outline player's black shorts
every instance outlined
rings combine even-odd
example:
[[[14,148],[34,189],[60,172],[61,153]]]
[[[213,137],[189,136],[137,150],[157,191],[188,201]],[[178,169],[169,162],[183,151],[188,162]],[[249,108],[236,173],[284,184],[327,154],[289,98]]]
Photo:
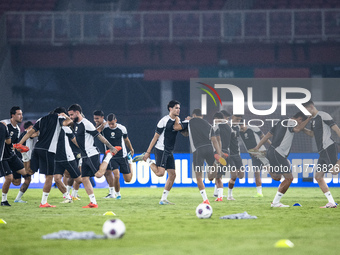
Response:
[[[192,169],[196,172],[202,172],[204,169],[204,161],[206,162],[208,166],[213,166],[215,161],[214,155],[214,151],[212,146],[211,145],[207,145],[196,149],[197,150],[193,152],[193,165],[194,169]]]
[[[316,171],[321,172],[321,171],[326,172],[335,164],[336,164],[337,160],[337,149],[335,143],[332,144],[325,149],[318,153],[320,154],[319,159],[318,159]]]
[[[13,174],[13,178],[16,179],[21,179],[21,174],[20,174],[16,172],[20,170],[25,168],[24,167],[23,163],[19,157],[15,154],[11,157],[12,158],[7,159],[5,164],[7,163],[9,168],[12,172]]]
[[[1,161],[0,162],[0,177],[6,176],[12,174],[12,172],[9,166],[7,161],[5,160]]]
[[[37,172],[39,169],[40,174],[51,175],[55,174],[54,173],[54,166],[55,154],[46,150],[38,149],[34,149],[32,153],[31,162],[31,167],[32,171]]]
[[[242,159],[239,154],[234,154],[236,155],[229,155],[227,162],[232,168],[231,169],[239,170],[244,167],[243,166]]]
[[[114,156],[110,161],[108,165],[108,170],[112,170],[119,169],[120,173],[127,174],[131,173],[127,157],[116,158]]]
[[[58,174],[63,175],[66,169],[68,171],[72,179],[73,178],[77,178],[81,175],[76,160],[71,160],[73,161],[61,161],[55,162],[55,169],[54,174]]]
[[[269,162],[267,158],[264,159],[260,159],[252,155],[250,155],[252,160],[252,168],[253,172],[255,172],[260,171],[263,167],[264,166],[269,165]]]
[[[155,148],[155,152],[156,164],[158,167],[162,167],[166,169],[164,170],[171,169],[175,169],[175,162],[174,157],[172,152],[165,151]]]
[[[98,154],[90,157],[86,157],[82,158],[82,172],[81,170],[82,177],[93,177],[98,170],[99,170],[100,164],[100,155]]]
[[[269,161],[270,165],[269,171],[273,173],[280,174],[291,173],[291,166],[289,160],[285,157],[284,157],[276,151],[274,147],[271,146],[267,151],[267,155],[266,156]]]

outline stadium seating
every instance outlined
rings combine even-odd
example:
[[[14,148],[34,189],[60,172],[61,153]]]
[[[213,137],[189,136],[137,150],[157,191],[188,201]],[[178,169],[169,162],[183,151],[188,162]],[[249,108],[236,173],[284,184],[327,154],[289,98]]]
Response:
[[[58,0],[1,0],[0,3],[0,15],[5,12],[10,11],[50,11],[54,10],[55,7]]]
[[[331,8],[339,8],[340,6],[340,1],[336,0],[302,0],[298,1],[294,0],[278,0],[274,1],[270,0],[256,0],[254,3],[254,9],[310,9]]]
[[[227,0],[142,0],[144,1],[140,1],[139,10],[142,11],[153,11],[157,10],[158,11],[181,10],[221,10],[225,4]]]

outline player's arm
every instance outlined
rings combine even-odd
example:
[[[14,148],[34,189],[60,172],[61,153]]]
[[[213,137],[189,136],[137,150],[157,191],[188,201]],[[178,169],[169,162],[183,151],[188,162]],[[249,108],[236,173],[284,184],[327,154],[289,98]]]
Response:
[[[124,138],[125,145],[128,147],[131,153],[131,156],[135,155],[134,154],[134,150],[132,146],[131,142],[127,136],[126,138]]]
[[[259,148],[267,142],[273,135],[273,134],[269,132],[264,136],[263,137],[260,141],[258,145],[254,148],[253,149],[257,151],[258,149],[259,151]]]
[[[331,127],[333,131],[335,131],[339,138],[340,136],[340,129],[336,124]]]
[[[304,130],[304,129],[312,117],[313,116],[309,116],[306,120],[302,122],[293,128],[293,130],[296,134],[297,133]]]
[[[5,141],[6,144],[10,145],[11,143],[11,138],[7,138]]]
[[[307,135],[311,137],[314,137],[314,132],[313,131],[306,128],[305,127],[302,131]]]
[[[223,155],[223,153],[221,149],[222,147],[221,145],[221,141],[220,136],[212,136],[211,139],[213,146],[218,154],[222,157]]]
[[[144,161],[148,160],[146,159],[150,157],[151,151],[154,146],[156,143],[160,135],[159,133],[155,132],[154,136],[150,143],[148,148],[143,158]]]
[[[63,116],[65,119],[62,124],[62,126],[70,126],[73,121],[71,120],[69,116],[64,113],[61,113],[57,115],[59,116]]]
[[[103,123],[99,125],[96,127],[97,131],[101,133],[103,130],[106,124],[106,122],[103,122]]]
[[[273,143],[268,139],[266,142],[270,145]],[[260,136],[261,140],[264,136],[264,134],[263,134]]]
[[[103,135],[99,134],[97,135],[99,136],[97,136],[100,141],[110,149],[110,151],[114,153],[115,155],[118,152],[116,148],[111,145],[110,143]]]
[[[183,127],[180,122],[180,118],[177,116],[175,120],[175,122],[173,126],[173,129],[176,131],[180,131],[184,128]]]
[[[23,145],[26,141],[27,140],[37,131],[33,128],[28,131],[27,132],[22,138],[19,143],[19,144]]]
[[[79,149],[79,146],[75,137],[74,136],[71,140]]]

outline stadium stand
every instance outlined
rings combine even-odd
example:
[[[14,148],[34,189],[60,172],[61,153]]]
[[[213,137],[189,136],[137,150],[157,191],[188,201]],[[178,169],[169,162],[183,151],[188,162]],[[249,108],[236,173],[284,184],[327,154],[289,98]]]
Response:
[[[0,3],[0,15],[5,12],[10,11],[50,11],[54,10],[55,7],[58,0],[1,0]]]

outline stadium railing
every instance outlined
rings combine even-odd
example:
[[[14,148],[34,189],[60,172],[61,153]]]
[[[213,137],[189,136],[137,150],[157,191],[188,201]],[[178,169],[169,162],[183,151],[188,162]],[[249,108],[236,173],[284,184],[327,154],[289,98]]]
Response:
[[[340,37],[340,9],[299,9],[283,10],[248,10],[226,11],[150,11],[128,12],[6,12],[6,30],[8,42],[14,44],[26,44],[43,43],[55,45],[70,44],[109,44],[123,42],[143,43],[150,41],[160,41],[169,42],[186,41],[201,42],[205,41],[234,42],[303,42],[338,41]]]

